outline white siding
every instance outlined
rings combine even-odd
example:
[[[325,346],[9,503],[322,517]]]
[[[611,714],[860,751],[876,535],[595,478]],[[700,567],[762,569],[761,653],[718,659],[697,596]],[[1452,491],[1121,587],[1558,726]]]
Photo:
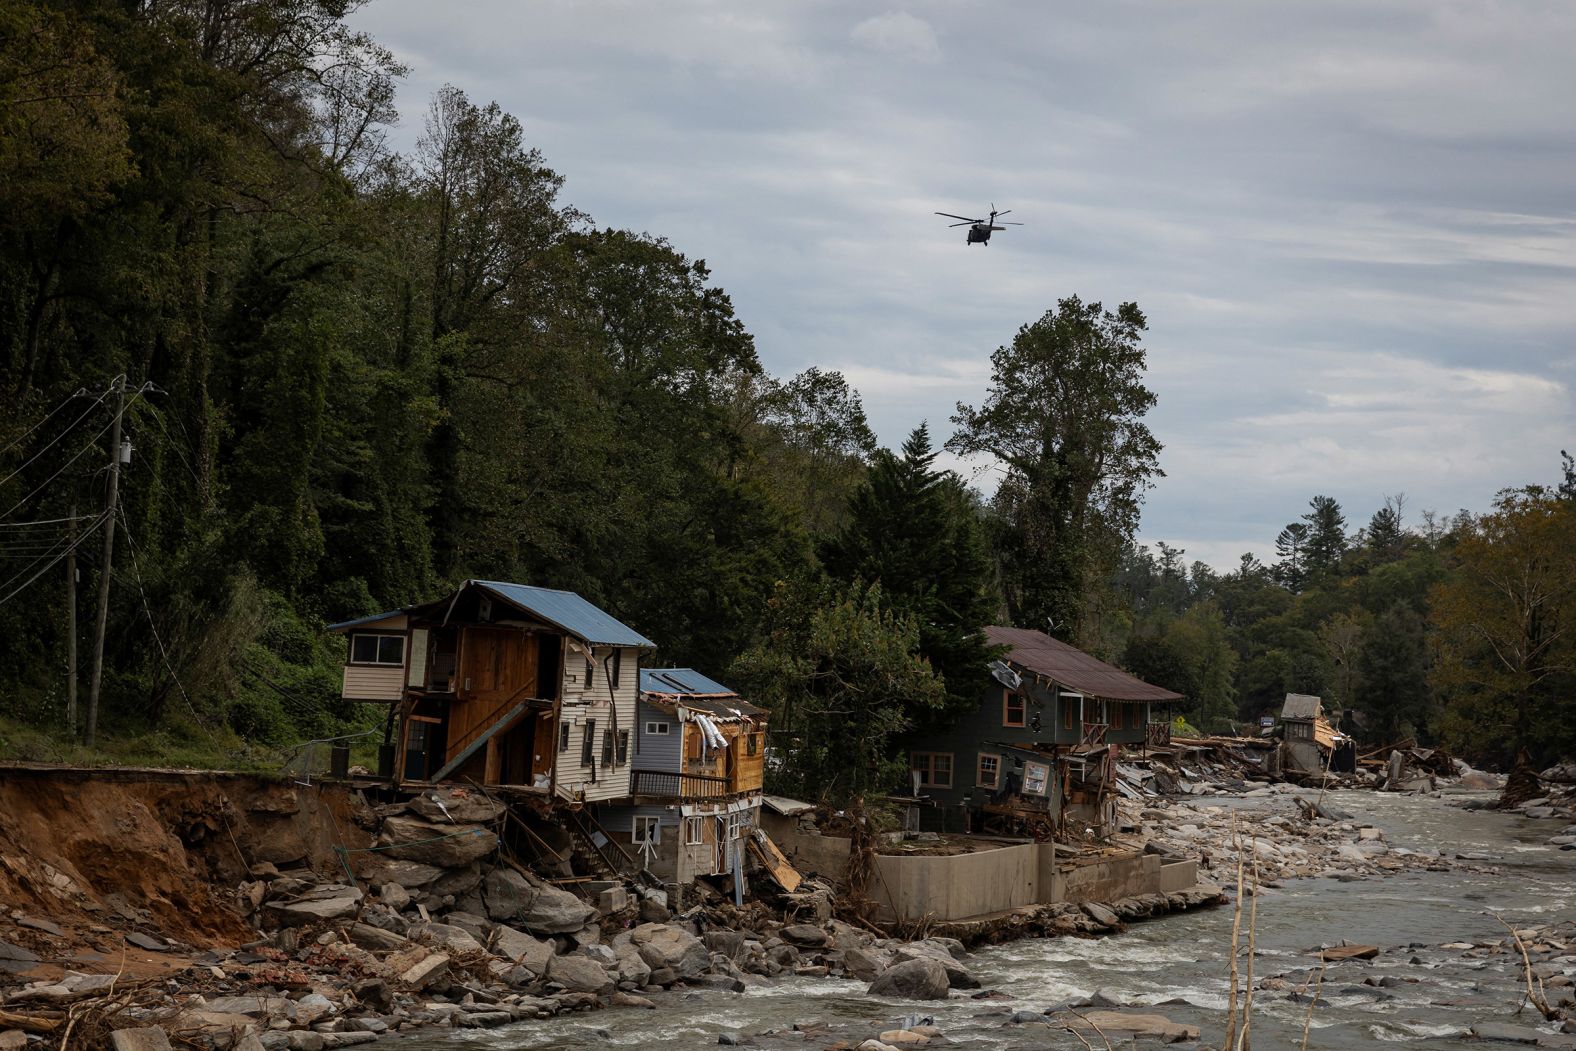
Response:
[[[589,693],[585,689],[585,663],[583,653],[571,647],[564,671],[564,697],[560,719],[570,726],[569,749],[556,753],[556,774],[558,791],[565,796],[593,801],[604,801],[625,798],[630,794],[630,768],[635,757],[636,705],[638,678],[638,650],[624,648],[621,660],[620,681],[610,701],[605,674],[611,647],[595,648],[595,670]],[[614,727],[629,734],[629,748],[624,763],[615,763],[606,766],[601,762],[603,733]],[[593,764],[581,764],[587,720],[596,722],[596,736],[592,750]],[[597,779],[591,780],[593,765]]]
[[[378,666],[366,665],[346,665],[344,669],[342,695],[345,699],[361,701],[396,701],[401,698],[405,674],[404,668],[399,665]]]
[[[424,627],[412,630],[409,645],[410,651],[407,662],[409,666],[408,685],[419,688],[425,686],[428,652],[429,630]]]

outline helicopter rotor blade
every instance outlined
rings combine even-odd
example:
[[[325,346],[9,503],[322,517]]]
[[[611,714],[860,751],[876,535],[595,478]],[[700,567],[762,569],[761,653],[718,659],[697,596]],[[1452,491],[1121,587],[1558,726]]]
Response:
[[[1009,209],[1004,211],[998,212],[992,212],[993,216],[1008,214],[1013,210]]]
[[[977,219],[971,219],[962,216],[949,213],[941,213],[940,211],[933,213],[937,215],[962,220],[966,222],[982,222],[985,220]]]
[[[964,222],[949,224],[949,228],[953,228],[970,225],[977,225],[977,222],[973,220],[965,220]]]
[[[1025,223],[1013,221],[1010,221],[1000,225],[1026,225]]]

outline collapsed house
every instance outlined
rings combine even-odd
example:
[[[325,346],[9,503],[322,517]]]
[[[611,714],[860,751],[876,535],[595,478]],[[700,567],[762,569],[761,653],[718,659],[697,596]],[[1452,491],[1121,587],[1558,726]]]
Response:
[[[1168,705],[1181,700],[1182,695],[1148,683],[1044,633],[1030,629],[991,626],[984,629],[989,642],[1008,651],[992,669],[997,683],[983,692],[977,708],[945,728],[916,736],[909,754],[911,784],[919,826],[928,831],[1026,831],[1038,835],[1105,833],[1115,822],[1113,789],[1117,751],[1124,745],[1146,746],[1168,738]]]
[[[629,801],[598,808],[598,819],[611,836],[640,857],[645,868],[667,881],[685,885],[701,875],[740,874],[747,865],[746,851],[759,827],[765,764],[764,713],[729,688],[690,668],[641,670]]]
[[[330,632],[348,637],[342,696],[349,700],[390,705],[380,774],[404,785],[466,781],[510,793],[583,803],[624,798],[629,793],[629,752],[634,728],[639,654],[655,644],[575,593],[502,582],[470,580],[442,599],[329,626]]]
[[[1322,775],[1326,772],[1354,772],[1356,763],[1355,744],[1351,738],[1335,729],[1324,715],[1322,700],[1319,696],[1287,693],[1279,719],[1283,737],[1280,748],[1280,768],[1285,775],[1293,777],[1299,776]]]

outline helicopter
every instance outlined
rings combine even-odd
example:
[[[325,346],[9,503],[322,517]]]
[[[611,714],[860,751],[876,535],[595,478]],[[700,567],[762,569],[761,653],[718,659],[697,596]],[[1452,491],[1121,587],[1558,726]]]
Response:
[[[1017,222],[998,223],[997,216],[1011,213],[1011,209],[1000,212],[996,211],[992,202],[989,219],[967,218],[962,216],[939,212],[933,213],[940,216],[962,220],[961,222],[951,224],[951,227],[970,225],[966,241],[967,246],[977,243],[988,245],[992,232],[1004,230],[1005,226],[1025,224]]]

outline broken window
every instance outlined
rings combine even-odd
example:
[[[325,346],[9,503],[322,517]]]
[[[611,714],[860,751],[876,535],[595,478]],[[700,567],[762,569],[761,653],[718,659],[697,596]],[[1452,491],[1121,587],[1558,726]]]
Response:
[[[1024,793],[1034,795],[1045,795],[1048,785],[1050,768],[1048,764],[1030,762],[1024,765]]]
[[[653,816],[637,816],[633,818],[631,841],[635,844],[650,843],[656,844],[660,843],[660,818]]]
[[[704,831],[705,819],[701,817],[685,817],[684,822],[684,837],[687,845],[698,845],[704,843]]]
[[[919,774],[919,785],[923,787],[952,788],[952,773],[953,757],[951,753],[911,752],[911,770]]]
[[[1000,771],[1000,756],[996,754],[980,754],[978,757],[977,786],[993,789],[999,787]]]
[[[582,741],[581,760],[581,765],[590,765],[593,760],[593,754],[596,725],[596,720],[588,719],[584,725],[584,733]]]
[[[620,730],[617,751],[617,761],[620,765],[624,764],[628,761],[629,743],[630,734],[628,730]]]
[[[563,753],[568,751],[570,742],[570,733],[571,727],[569,723],[565,722],[560,724],[559,745],[559,752]]]
[[[614,757],[615,743],[614,731],[611,729],[603,731],[602,750],[602,762],[604,766],[612,765]]]
[[[1025,723],[1025,705],[1023,697],[1010,690],[1004,690],[1003,713],[1003,726],[1008,727],[1023,727]]]

